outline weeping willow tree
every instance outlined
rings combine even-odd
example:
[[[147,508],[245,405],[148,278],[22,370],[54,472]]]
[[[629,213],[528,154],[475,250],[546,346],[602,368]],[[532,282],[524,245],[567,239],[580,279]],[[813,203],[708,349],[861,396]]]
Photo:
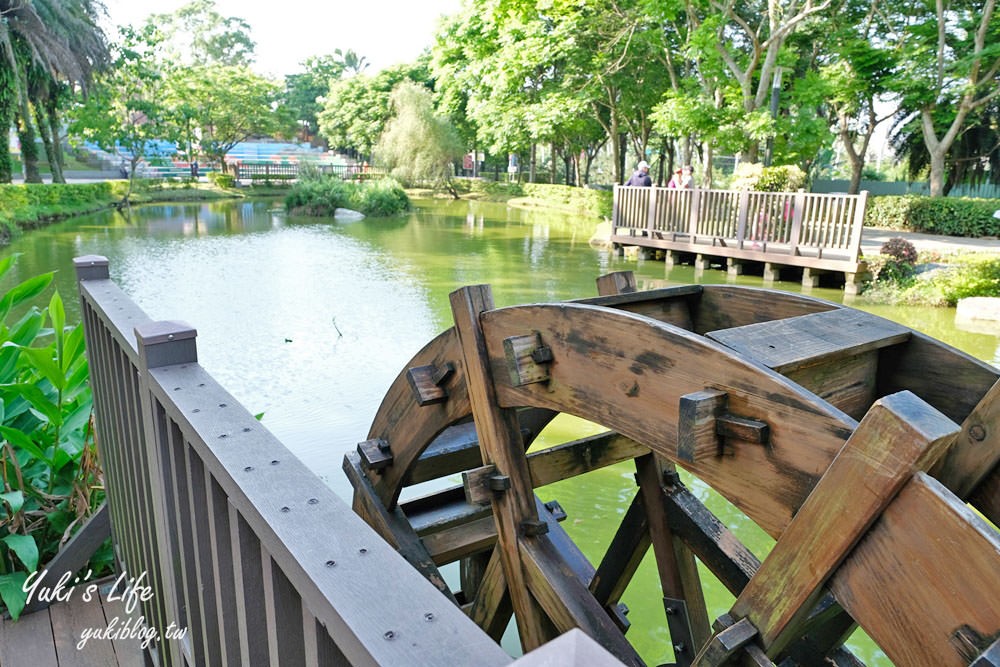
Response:
[[[8,129],[15,121],[21,143],[26,182],[42,182],[38,166],[39,156],[35,140],[41,134],[54,178],[62,173],[61,152],[58,148],[60,124],[58,114],[60,102],[68,98],[62,86],[73,85],[85,90],[95,73],[109,62],[107,39],[97,22],[105,9],[101,0],[0,0],[0,119]],[[11,179],[9,147],[4,146],[0,151],[0,181],[9,183]]]
[[[459,198],[451,182],[454,162],[463,154],[464,150],[455,128],[446,118],[435,113],[431,92],[425,87],[411,81],[404,81],[395,88],[391,97],[391,103],[396,115],[388,122],[376,148],[376,157],[390,169],[392,175],[404,183],[416,183],[423,182],[446,187],[454,198]]]

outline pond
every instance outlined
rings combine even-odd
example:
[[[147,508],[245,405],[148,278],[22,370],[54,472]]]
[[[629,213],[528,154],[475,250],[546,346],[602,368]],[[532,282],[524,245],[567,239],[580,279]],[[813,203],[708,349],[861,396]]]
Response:
[[[300,458],[346,500],[352,489],[340,469],[343,456],[364,439],[384,392],[414,353],[452,322],[448,294],[462,285],[490,283],[497,306],[595,295],[595,277],[610,271],[632,269],[644,285],[718,281],[760,286],[760,277],[728,278],[722,270],[698,273],[686,265],[666,270],[662,262],[622,260],[588,244],[595,225],[572,216],[486,203],[426,201],[404,216],[351,223],[288,216],[275,201],[246,201],[188,205],[149,205],[132,210],[130,218],[110,212],[76,219],[24,234],[2,253],[19,253],[18,277],[56,269],[58,287],[78,320],[71,258],[92,253],[109,257],[112,277],[154,319],[181,319],[197,327],[199,361]],[[557,499],[570,515],[564,525],[590,558],[598,560],[635,491],[632,467],[606,469],[538,491],[544,501]],[[956,329],[953,309],[874,307],[855,300],[854,305],[928,333],[986,361],[997,361],[997,335]],[[648,563],[625,597],[633,627],[628,634],[651,665],[671,658],[659,596],[644,594],[657,580]],[[698,481],[686,477],[691,488],[761,557],[771,540]],[[593,431],[593,426],[563,417],[543,434],[546,441],[565,441]],[[869,665],[890,664],[873,645],[860,639],[851,645]],[[728,609],[733,597],[715,584],[708,597],[713,618]],[[839,290],[813,289],[809,294],[834,301],[843,299]],[[775,283],[776,288],[800,292],[798,283]]]

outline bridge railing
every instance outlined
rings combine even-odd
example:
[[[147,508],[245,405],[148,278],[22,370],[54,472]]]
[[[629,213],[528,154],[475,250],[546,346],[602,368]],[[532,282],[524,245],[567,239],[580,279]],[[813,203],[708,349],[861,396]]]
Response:
[[[613,236],[642,236],[665,241],[668,248],[671,243],[679,243],[681,249],[695,248],[699,244],[716,245],[730,249],[768,251],[819,259],[832,254],[838,258],[856,264],[860,258],[861,234],[868,192],[857,195],[713,190],[615,186],[613,216]]]
[[[151,321],[110,279],[107,259],[91,256],[75,259],[90,364],[99,450],[104,469],[115,551],[120,568],[126,572],[141,603],[136,611],[157,634],[150,648],[159,665],[502,665],[512,661],[483,631],[407,563],[197,363],[196,331],[184,323]],[[577,634],[560,637],[556,642],[590,642]],[[533,652],[516,664],[541,664]],[[566,658],[555,664],[582,664]]]

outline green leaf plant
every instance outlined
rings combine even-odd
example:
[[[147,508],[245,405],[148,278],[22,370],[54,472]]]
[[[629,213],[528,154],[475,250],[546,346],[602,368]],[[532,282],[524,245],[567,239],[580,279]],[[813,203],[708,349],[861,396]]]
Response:
[[[104,497],[102,476],[98,461],[92,428],[92,406],[82,324],[67,325],[63,301],[55,291],[44,306],[37,301],[51,284],[53,273],[47,273],[18,283],[0,295],[0,476],[0,599],[13,619],[17,619],[28,600],[23,586],[28,576],[53,557],[78,526],[98,508]],[[111,549],[106,545],[91,559],[90,570],[98,575],[107,572],[111,563]],[[13,256],[0,260],[0,284],[6,282],[17,257]]]

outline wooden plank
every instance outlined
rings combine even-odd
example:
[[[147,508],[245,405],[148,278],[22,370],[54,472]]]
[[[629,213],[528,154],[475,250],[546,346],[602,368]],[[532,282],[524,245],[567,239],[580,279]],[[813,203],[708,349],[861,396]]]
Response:
[[[489,286],[480,285],[463,288],[452,293],[450,297],[457,335],[463,356],[469,400],[479,435],[484,464],[494,463],[501,474],[511,478],[511,489],[495,497],[493,506],[504,573],[513,603],[523,650],[529,651],[551,639],[545,631],[545,613],[529,592],[522,564],[519,535],[525,522],[539,522],[534,505],[534,496],[516,412],[512,408],[503,409],[497,400],[494,385],[498,378],[492,373],[481,323],[482,314],[494,308]]]
[[[47,563],[43,572],[33,582],[38,581],[37,589],[53,588],[60,578],[69,573],[71,577],[84,568],[95,551],[109,538],[111,533],[109,512],[106,500],[87,520],[67,543],[63,546],[52,560]],[[26,605],[22,613],[29,614],[44,608],[51,604],[37,599]]]
[[[503,571],[502,556],[499,549],[493,549],[474,598],[468,611],[468,617],[498,643],[505,631],[513,614],[513,608]]]
[[[972,504],[988,519],[996,526],[1000,526],[1000,468],[998,466],[988,478],[983,481],[969,499]]]
[[[876,398],[878,353],[875,349],[844,359],[837,359],[789,371],[781,371],[784,375],[856,419],[861,419]]]
[[[693,331],[703,334],[709,331],[726,329],[842,308],[838,305],[812,297],[775,290],[724,285],[704,285],[696,306],[692,311]]]
[[[9,619],[0,619],[0,664],[4,667],[39,667],[43,665],[57,665],[57,657],[50,619],[50,613],[47,608],[36,613],[23,616],[16,622]]]
[[[370,440],[381,439],[389,443],[393,454],[393,465],[371,473],[371,480],[385,507],[392,508],[395,504],[409,470],[434,438],[446,428],[471,414],[465,383],[465,368],[453,362],[461,358],[461,349],[454,329],[448,329],[426,345],[407,365],[386,392],[366,439]],[[415,401],[408,376],[408,368],[424,366],[443,367],[452,362],[456,370],[444,383],[443,389],[447,391],[447,401],[423,406]]]
[[[147,662],[139,642],[128,638],[114,637],[112,643],[118,667],[145,667]],[[122,621],[128,618],[122,599],[109,600],[110,589],[111,583],[106,583],[100,587],[100,599],[105,622],[108,626],[116,617]],[[160,640],[159,645],[159,655],[161,662],[169,658],[169,653],[171,649],[166,646],[167,642]],[[176,625],[171,628],[171,634],[182,633],[187,636],[185,629]]]
[[[707,607],[694,555],[674,533],[664,506],[663,497],[666,493],[663,479],[676,477],[676,469],[651,454],[636,460],[637,477],[648,519],[650,535],[662,591],[665,597],[683,600],[686,604],[690,636],[671,636],[676,662],[680,665],[688,665],[694,657],[695,648],[704,645],[711,635]]]
[[[919,472],[897,497],[835,575],[830,587],[837,599],[899,667],[931,665],[946,667],[967,665],[977,656],[969,654],[970,647],[957,641],[956,630],[967,626],[982,637],[997,637],[1000,630],[1000,535],[934,478]]]
[[[422,543],[432,561],[439,566],[479,553],[485,549],[491,548],[496,544],[497,532],[495,521],[491,513],[487,517],[476,519],[462,525],[441,529],[422,537]]]
[[[117,663],[112,642],[105,637],[95,638],[92,633],[121,632],[130,619],[126,614],[106,621],[101,604],[98,584],[85,584],[74,588],[68,601],[52,606],[50,610],[51,634],[55,641],[57,663],[60,667],[90,667],[94,665],[113,665]],[[132,640],[137,646],[141,640],[134,637],[145,636],[136,631]],[[133,627],[138,618],[137,613],[131,621]],[[142,632],[149,632],[153,629],[146,625]]]
[[[576,304],[539,304],[484,312],[481,318],[491,359],[503,359],[501,340],[518,332],[538,330],[553,348],[554,360],[549,384],[513,387],[495,375],[497,401],[503,406],[530,406],[568,412],[610,428],[683,465],[729,499],[768,532],[777,537],[857,425],[853,419],[784,378],[699,335],[625,312]],[[663,428],[664,423],[677,423],[680,397],[710,386],[728,394],[730,413],[751,416],[772,426],[769,446],[739,446],[733,455],[694,463],[677,461],[677,430]],[[755,470],[754,476],[745,475],[747,469]]]
[[[232,548],[234,579],[236,583],[236,611],[238,622],[240,645],[240,654],[245,664],[266,664],[269,659],[270,651],[266,620],[264,613],[264,584],[260,541],[230,499],[228,506]]]
[[[760,633],[760,641],[769,656],[775,656],[795,637],[794,633],[818,600],[821,586],[847,556],[854,545],[916,471],[926,470],[945,452],[957,430],[957,425],[912,394],[903,392],[880,399],[871,409],[816,486],[759,569],[733,605],[731,613],[734,618],[749,618]]]
[[[631,271],[619,271],[600,276],[596,280],[598,294],[603,295],[607,295],[629,293],[633,293],[637,291],[637,285],[634,273]]]
[[[783,373],[822,362],[842,359],[868,351],[904,342],[909,338],[910,330],[902,325],[856,310],[844,308],[825,312],[707,332],[705,335],[770,368]]]
[[[268,553],[261,551],[264,586],[264,612],[267,622],[271,667],[276,667],[305,665],[305,633],[303,627],[304,620],[302,611],[303,601],[278,565]]]
[[[599,603],[604,606],[618,603],[637,570],[651,543],[648,528],[648,520],[641,497],[638,493],[627,510],[599,565],[589,585],[590,589]]]
[[[534,539],[521,541],[522,562],[524,566],[525,580],[531,591],[560,633],[578,627],[625,664],[638,667],[644,663],[606,612],[574,573],[564,566],[554,545],[547,535],[542,535]]]
[[[681,460],[692,462],[707,458],[721,456],[723,447],[723,441],[716,431],[717,419],[725,412],[728,402],[725,392],[714,390],[704,390],[680,396],[679,416],[677,424],[677,455]]]
[[[1000,381],[994,384],[964,421],[959,435],[954,446],[931,471],[932,475],[941,481],[960,498],[967,498],[996,467],[1000,461],[1000,440],[997,436],[1000,431]]]
[[[356,511],[414,567],[440,591],[457,604],[455,598],[431,557],[398,505],[392,510],[386,510],[375,495],[375,491],[362,471],[360,458],[357,454],[349,452],[344,459],[343,468],[355,489],[354,499]]]

